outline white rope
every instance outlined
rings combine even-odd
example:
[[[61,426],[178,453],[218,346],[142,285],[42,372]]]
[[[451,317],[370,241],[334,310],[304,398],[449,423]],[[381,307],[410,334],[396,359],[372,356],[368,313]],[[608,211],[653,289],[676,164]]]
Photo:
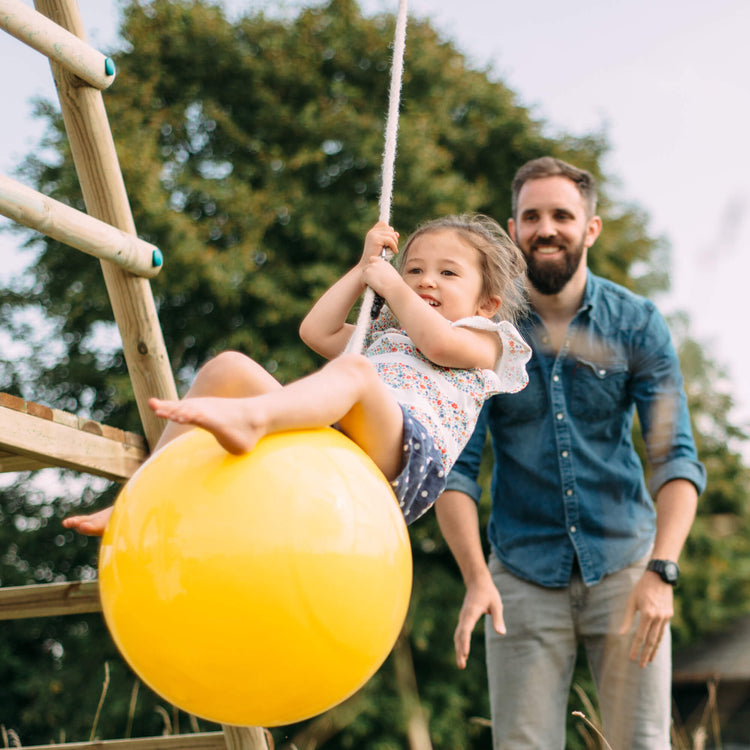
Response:
[[[407,0],[400,0],[395,32],[388,107],[385,132],[385,139],[381,178],[381,189],[379,207],[379,220],[389,224],[392,201],[400,99],[403,70],[407,19]],[[375,292],[369,286],[365,291],[354,331],[346,347],[347,352],[361,352],[364,347],[364,339],[370,324],[371,313],[375,299]]]

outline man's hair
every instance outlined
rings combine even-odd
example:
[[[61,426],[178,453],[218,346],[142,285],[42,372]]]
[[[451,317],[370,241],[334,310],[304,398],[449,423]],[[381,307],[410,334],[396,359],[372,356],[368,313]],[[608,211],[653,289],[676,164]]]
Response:
[[[597,190],[595,178],[590,172],[576,167],[554,157],[546,156],[529,161],[517,171],[512,183],[512,217],[517,219],[518,197],[524,184],[528,181],[556,176],[561,176],[570,180],[574,183],[583,199],[588,219],[596,214],[597,202]]]

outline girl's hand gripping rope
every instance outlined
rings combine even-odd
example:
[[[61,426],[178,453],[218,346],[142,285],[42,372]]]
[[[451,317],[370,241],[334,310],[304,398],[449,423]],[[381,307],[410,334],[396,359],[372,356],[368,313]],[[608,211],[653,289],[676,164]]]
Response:
[[[375,294],[370,312],[370,316],[372,320],[376,320],[379,315],[383,305],[385,301],[383,297],[379,294]],[[387,260],[387,253],[384,247],[381,253],[381,257],[385,260]]]
[[[378,222],[368,233],[365,243],[365,250],[363,255],[363,259],[372,257],[373,250],[377,249],[378,256],[387,261],[389,258],[389,251],[393,254],[398,253],[398,233],[391,227],[382,222]],[[385,300],[380,294],[376,294],[371,309],[370,315],[373,320],[377,318],[381,310]]]

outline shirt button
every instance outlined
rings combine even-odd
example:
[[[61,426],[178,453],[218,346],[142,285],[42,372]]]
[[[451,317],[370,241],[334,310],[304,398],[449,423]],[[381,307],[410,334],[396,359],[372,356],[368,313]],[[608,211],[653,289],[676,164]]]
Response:
[[[575,533],[576,531],[577,530],[575,525],[572,525],[570,528],[571,533]]]
[[[570,453],[566,450],[564,450],[560,453],[563,458],[567,458],[569,454]]]
[[[553,378],[553,382],[557,382],[559,381],[559,377],[558,375],[554,375]]]
[[[605,376],[606,374],[606,370],[602,369],[601,369],[598,371],[600,376]]]
[[[558,412],[556,415],[556,419],[558,420],[562,420],[563,418],[563,414],[562,412]]]
[[[573,494],[573,490],[572,489],[568,489],[567,488],[566,493],[567,496],[571,496]]]

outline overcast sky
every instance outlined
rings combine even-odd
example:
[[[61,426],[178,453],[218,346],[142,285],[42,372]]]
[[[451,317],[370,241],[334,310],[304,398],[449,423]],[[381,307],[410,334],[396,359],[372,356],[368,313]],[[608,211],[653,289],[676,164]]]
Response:
[[[650,232],[666,236],[673,248],[672,294],[658,301],[665,312],[683,308],[690,313],[692,333],[729,372],[739,407],[734,419],[750,423],[750,353],[747,349],[745,297],[750,271],[750,177],[747,168],[750,113],[750,0],[566,0],[527,0],[517,3],[477,0],[409,0],[410,13],[428,18],[478,66],[488,67],[518,94],[520,101],[548,123],[550,133],[565,131],[577,134],[605,131],[613,150],[605,165],[607,173],[621,181],[620,199],[639,203],[651,216]],[[9,175],[37,141],[42,129],[31,119],[31,96],[55,97],[47,60],[0,30],[0,89],[4,110],[0,123],[0,173]],[[115,0],[78,0],[90,43],[105,51],[116,39],[118,4]],[[0,236],[0,280],[24,264],[11,239]],[[398,0],[363,0],[365,12],[398,10]],[[251,1],[225,3],[231,12],[254,7]]]

